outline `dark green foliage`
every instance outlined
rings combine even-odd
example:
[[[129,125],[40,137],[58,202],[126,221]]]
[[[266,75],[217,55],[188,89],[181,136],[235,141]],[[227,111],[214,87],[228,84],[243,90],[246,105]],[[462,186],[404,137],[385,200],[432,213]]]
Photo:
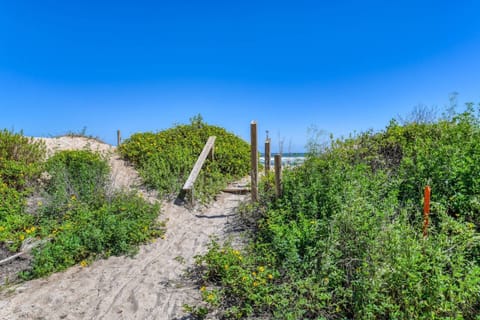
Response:
[[[249,171],[249,146],[245,141],[221,128],[204,123],[200,115],[191,119],[190,125],[178,125],[172,128],[156,133],[142,133],[134,134],[121,145],[119,149],[122,154],[137,167],[147,184],[165,194],[177,194],[185,182],[204,146],[210,136],[216,136],[215,147],[215,161],[207,160],[195,185],[195,194],[202,199],[209,199],[225,186],[227,181],[247,175]]]
[[[215,305],[223,307],[228,318],[240,318],[252,315],[268,315],[278,319],[478,319],[480,307],[480,219],[478,206],[480,170],[480,120],[470,105],[464,113],[430,123],[411,123],[401,126],[394,121],[383,131],[378,133],[368,132],[346,139],[331,141],[330,147],[311,155],[303,166],[284,172],[284,194],[282,198],[250,209],[258,217],[255,238],[240,262],[233,263],[232,248],[215,246],[198,262],[206,267],[204,275],[206,283],[222,286],[215,294]],[[427,183],[432,187],[432,221],[425,239],[422,234],[422,190]],[[272,281],[259,282],[255,285],[239,275],[252,274],[258,266],[272,274]]]

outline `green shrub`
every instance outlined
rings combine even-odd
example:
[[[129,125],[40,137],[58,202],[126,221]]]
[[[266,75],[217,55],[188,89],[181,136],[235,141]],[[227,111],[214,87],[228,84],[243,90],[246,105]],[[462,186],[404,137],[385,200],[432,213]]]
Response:
[[[0,130],[0,242],[5,243],[10,250],[15,251],[19,248],[25,237],[32,236],[34,233],[31,228],[34,220],[32,216],[24,214],[26,199],[31,193],[35,181],[39,176],[43,167],[42,161],[45,156],[45,147],[42,143],[33,141],[31,138],[24,137],[22,133],[14,133],[7,130]]]
[[[42,143],[26,137],[21,133],[14,133],[4,129],[0,133],[0,180],[9,187],[21,191],[25,189],[31,181],[37,177],[40,173],[42,168],[41,163],[45,156],[45,147]]]
[[[135,252],[138,245],[163,234],[163,224],[157,222],[159,209],[158,205],[150,205],[137,195],[118,194],[100,207],[92,208],[84,203],[80,203],[76,200],[70,203],[70,208],[64,215],[62,221],[52,220],[50,216],[43,216],[41,224],[42,232],[52,240],[41,248],[35,251],[31,270],[23,274],[25,278],[33,278],[42,276],[65,269],[80,262],[84,265],[98,257],[107,257],[111,255],[130,254]]]
[[[46,190],[46,203],[40,206],[37,229],[37,233],[43,238],[51,239],[45,245],[35,250],[31,269],[23,274],[24,278],[28,279],[42,276],[59,271],[80,262],[84,265],[96,258],[135,252],[137,245],[163,234],[162,224],[157,221],[160,206],[149,204],[142,198],[134,194],[119,193],[111,195],[108,191],[109,168],[107,163],[100,155],[84,150],[79,151],[63,151],[56,154],[47,161],[46,165],[50,178]]]
[[[61,270],[80,262],[84,266],[97,257],[134,253],[138,245],[163,234],[163,225],[157,221],[160,206],[147,203],[143,198],[133,194],[113,193],[109,189],[109,168],[107,162],[100,155],[86,151],[61,151],[44,162],[44,145],[33,141],[18,134],[2,131],[0,137],[0,242],[6,244],[11,251],[17,251],[26,238],[32,237],[47,241],[34,249],[31,269],[22,273],[25,279],[39,277]],[[37,210],[32,213],[26,213],[26,200],[33,189],[41,196],[35,206]],[[49,178],[43,190],[35,181],[43,170],[47,171]]]
[[[249,146],[245,141],[221,128],[204,123],[200,115],[191,119],[190,125],[178,125],[172,128],[156,133],[142,133],[134,134],[121,145],[119,149],[123,156],[134,164],[139,170],[141,175],[148,185],[167,195],[178,193],[185,182],[204,146],[210,136],[216,136],[214,157],[214,161],[207,160],[195,185],[196,196],[203,200],[208,200],[225,186],[226,182],[249,174],[249,157],[250,151]]]
[[[227,318],[243,318],[251,316],[266,316],[278,319],[478,319],[480,304],[480,223],[478,208],[480,169],[479,119],[470,107],[463,113],[429,123],[410,123],[402,126],[393,121],[384,131],[378,133],[368,132],[346,139],[332,140],[329,147],[310,155],[304,165],[283,172],[283,197],[275,201],[267,192],[268,201],[250,209],[257,220],[252,242],[245,250],[242,261],[236,261],[231,247],[215,245],[197,262],[203,266],[204,286],[216,287],[215,291],[205,289],[204,300],[213,308],[222,308]],[[422,233],[422,195],[425,184],[432,185],[432,211],[428,237],[424,239]],[[273,281],[255,285],[248,279],[259,265],[272,274]]]
[[[109,175],[109,167],[106,161],[98,154],[83,150],[77,150],[73,151],[62,151],[57,153],[46,161],[46,168],[50,176],[46,190],[52,199],[50,204],[47,208],[50,214],[61,214],[70,200],[76,200],[94,207],[101,205],[105,200]]]

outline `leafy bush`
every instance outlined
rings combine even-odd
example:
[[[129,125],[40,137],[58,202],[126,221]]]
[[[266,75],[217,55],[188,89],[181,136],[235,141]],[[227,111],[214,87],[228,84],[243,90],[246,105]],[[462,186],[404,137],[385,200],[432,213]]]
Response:
[[[28,215],[23,214],[27,196],[31,193],[33,184],[40,174],[42,167],[42,161],[45,156],[45,147],[42,143],[33,141],[31,138],[24,137],[22,133],[14,133],[3,129],[0,133],[0,242],[6,242],[8,247],[13,251],[17,250],[22,242],[28,234],[26,232],[33,223],[33,217]]]
[[[135,252],[137,245],[145,242],[150,239],[158,237],[163,234],[163,225],[156,221],[159,209],[158,205],[150,205],[137,195],[118,194],[100,207],[92,208],[86,204],[73,199],[68,204],[69,209],[64,214],[62,220],[52,220],[50,215],[43,216],[41,220],[41,231],[42,235],[51,239],[46,245],[34,252],[34,258],[30,272],[23,273],[25,278],[31,278],[38,277],[62,270],[77,263],[87,264],[97,257],[107,257],[111,255],[129,254]]]
[[[50,175],[50,179],[46,188],[47,193],[53,198],[48,209],[50,214],[61,213],[70,200],[74,199],[93,207],[98,206],[105,202],[106,193],[106,189],[108,181],[109,168],[107,162],[98,154],[85,150],[77,151],[62,151],[57,153],[46,161],[46,168]]]
[[[334,140],[319,153],[312,153],[304,165],[284,172],[283,197],[249,209],[257,218],[256,232],[251,244],[241,255],[242,259],[235,259],[234,249],[227,245],[222,247],[215,244],[198,262],[204,269],[204,285],[215,289],[204,289],[204,300],[213,308],[222,308],[227,318],[242,318],[254,315],[286,319],[477,319],[480,308],[480,221],[477,202],[480,173],[479,120],[470,105],[464,113],[429,123],[409,123],[402,126],[393,121],[380,133],[367,132],[347,139]],[[432,186],[432,221],[425,239],[422,234],[422,190],[427,183]],[[266,278],[259,275],[259,267],[268,274]]]
[[[47,239],[44,244],[34,249],[31,269],[23,273],[23,277],[27,279],[43,276],[66,268],[79,262],[84,266],[95,258],[134,252],[138,244],[159,236],[163,233],[163,225],[157,221],[159,209],[158,205],[151,205],[137,195],[131,194],[112,194],[108,191],[109,168],[107,163],[100,155],[86,151],[61,151],[44,162],[45,149],[44,145],[17,134],[1,131],[0,139],[0,242],[6,244],[11,251],[17,251],[27,238]],[[37,198],[34,212],[26,213],[26,200],[35,188]],[[39,185],[36,180],[43,170],[47,170],[44,178],[49,177],[45,186]]]
[[[37,232],[41,237],[51,239],[48,243],[35,251],[31,269],[22,276],[26,278],[40,277],[66,268],[80,262],[86,264],[97,256],[117,255],[134,252],[137,245],[162,234],[162,225],[157,222],[159,209],[158,205],[151,205],[137,195],[131,194],[116,194],[108,197],[107,188],[109,168],[107,163],[99,155],[82,149],[81,151],[63,151],[56,154],[47,161],[46,167],[51,178],[46,188],[46,203],[41,205],[38,220]]]
[[[235,178],[247,175],[249,171],[249,145],[243,140],[222,128],[209,125],[203,122],[201,115],[191,119],[190,125],[178,125],[172,128],[156,133],[138,133],[133,135],[122,144],[119,149],[123,156],[134,164],[139,170],[147,184],[165,194],[178,193],[188,177],[209,136],[216,136],[214,157],[214,161],[207,160],[195,185],[195,194],[201,199],[205,200],[210,198],[225,186],[226,182]]]
[[[25,189],[32,180],[38,176],[41,171],[41,162],[45,156],[45,146],[40,142],[36,142],[30,138],[24,137],[22,133],[14,133],[4,129],[0,133],[0,180],[9,187],[21,191]]]

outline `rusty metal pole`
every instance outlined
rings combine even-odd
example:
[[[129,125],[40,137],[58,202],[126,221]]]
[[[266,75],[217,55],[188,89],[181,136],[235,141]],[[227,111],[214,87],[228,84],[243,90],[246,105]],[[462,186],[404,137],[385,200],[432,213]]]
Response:
[[[423,237],[425,238],[427,237],[429,221],[430,207],[430,202],[431,190],[430,186],[427,185],[424,190],[424,216],[423,233]]]

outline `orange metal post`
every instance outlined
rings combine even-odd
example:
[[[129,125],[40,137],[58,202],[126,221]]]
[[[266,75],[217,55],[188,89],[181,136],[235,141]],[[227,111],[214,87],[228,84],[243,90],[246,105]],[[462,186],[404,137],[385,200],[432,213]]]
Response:
[[[429,223],[430,203],[431,190],[430,186],[426,186],[424,190],[424,215],[423,234],[424,239],[427,235],[427,231]]]

